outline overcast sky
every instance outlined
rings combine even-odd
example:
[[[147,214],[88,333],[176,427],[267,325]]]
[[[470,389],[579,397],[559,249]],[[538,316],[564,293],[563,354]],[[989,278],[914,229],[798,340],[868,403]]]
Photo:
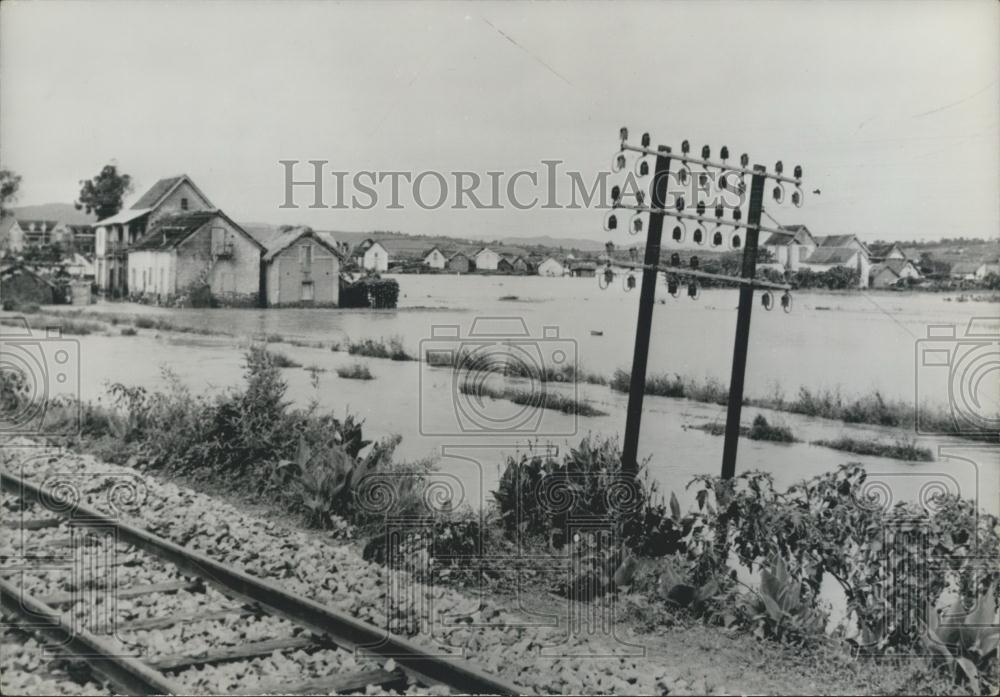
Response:
[[[750,154],[752,162],[804,165],[809,194],[802,209],[770,203],[766,210],[781,223],[805,222],[816,234],[858,233],[868,238],[900,239],[997,235],[1000,227],[1000,10],[998,2],[744,2],[538,3],[108,2],[2,2],[0,17],[0,159],[23,176],[19,205],[73,200],[83,179],[113,160],[136,180],[133,199],[158,178],[184,172],[236,220],[308,224],[321,229],[393,229],[411,233],[492,236],[541,234],[607,239],[595,210],[398,210],[283,210],[283,159],[324,159],[337,170],[539,171],[542,159],[559,159],[589,177],[610,165],[620,125],[652,133],[654,142],[678,147],[682,139]],[[305,206],[312,198],[300,192],[295,200]]]

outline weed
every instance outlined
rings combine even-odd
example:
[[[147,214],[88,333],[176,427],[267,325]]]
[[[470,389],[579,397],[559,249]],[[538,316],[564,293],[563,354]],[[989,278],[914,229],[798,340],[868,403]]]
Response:
[[[374,377],[366,365],[359,363],[355,363],[347,366],[336,367],[336,372],[339,377],[347,379],[370,380],[374,379]]]

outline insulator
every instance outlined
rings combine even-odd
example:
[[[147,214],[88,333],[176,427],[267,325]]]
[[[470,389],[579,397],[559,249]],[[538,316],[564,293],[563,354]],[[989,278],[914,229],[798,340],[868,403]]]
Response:
[[[738,233],[734,233],[731,238],[731,245],[734,250],[740,248],[742,242],[741,237]]]
[[[642,147],[649,147],[651,140],[650,134],[646,131],[641,137],[641,143]]]
[[[602,290],[606,290],[614,280],[614,273],[610,268],[606,268],[605,270],[598,274],[598,285]]]
[[[699,260],[697,256],[692,256],[689,261],[690,268],[693,270],[697,270],[699,267]]]
[[[723,162],[727,161],[729,157],[729,151],[727,146],[722,146],[720,153],[720,157]]]
[[[686,226],[682,220],[678,220],[672,230],[672,240],[679,243],[683,242],[686,236]]]
[[[635,195],[636,197],[636,202],[639,207],[643,206],[645,198],[645,193],[641,190],[637,190]]]
[[[675,207],[678,212],[682,212],[685,207],[685,201],[683,196],[678,196],[675,203]]]
[[[772,295],[769,291],[765,291],[761,297],[761,303],[765,310],[769,311],[773,309],[773,299]]]
[[[748,166],[749,162],[749,158],[748,154],[744,153],[740,156],[740,161],[741,167],[745,168]]]
[[[705,232],[703,228],[699,226],[695,228],[692,234],[692,239],[695,244],[700,245],[704,243],[705,236]]]
[[[796,165],[793,170],[795,179],[799,180],[803,177],[802,176],[803,171],[801,166],[800,165]]]
[[[615,156],[613,160],[612,169],[613,172],[618,172],[622,171],[625,167],[627,162],[626,157],[624,153],[619,152]]]
[[[681,167],[678,171],[677,175],[678,181],[681,185],[685,185],[688,180],[689,170],[685,167]]]
[[[702,159],[706,160],[710,159],[711,149],[709,145],[704,145],[701,152]]]
[[[668,293],[672,296],[676,298],[679,293],[679,284],[676,278],[669,275],[666,280],[667,284]]]
[[[644,228],[644,221],[642,212],[638,212],[632,217],[629,229],[629,233],[632,235],[640,234]]]
[[[681,149],[683,154],[687,155],[690,151],[690,145],[688,140],[684,140],[682,143]]]
[[[792,308],[792,297],[789,291],[785,291],[781,297],[781,300],[780,300],[782,308],[786,313],[790,312]]]
[[[734,207],[732,216],[734,221],[740,221],[742,217],[742,213],[740,208],[735,208]]]
[[[793,192],[791,198],[793,205],[797,207],[802,207],[803,203],[803,193],[802,189],[797,186]]]
[[[723,190],[728,190],[729,183],[727,174],[722,174],[719,180],[719,188]]]
[[[604,226],[604,230],[609,232],[617,229],[617,217],[613,212],[605,217]]]
[[[715,218],[722,218],[724,215],[724,206],[721,204],[717,204],[715,207]]]
[[[693,299],[697,299],[700,294],[700,290],[698,285],[695,281],[688,284],[687,293],[689,297]]]
[[[633,273],[629,273],[623,280],[623,287],[626,292],[630,291],[636,287],[636,278]]]
[[[623,143],[624,142],[628,140],[628,135],[629,135],[627,127],[622,127],[620,130],[620,139]]]
[[[779,203],[783,202],[785,195],[783,185],[779,184],[774,187],[773,192],[773,197],[775,201]]]
[[[707,172],[703,172],[699,174],[699,185],[703,188],[707,186],[709,178]]]
[[[783,164],[780,160],[776,162],[775,167],[775,172],[780,176],[783,172]]]
[[[706,209],[705,203],[703,201],[699,201],[696,206],[696,211],[698,216],[704,216]]]
[[[671,254],[670,263],[671,266],[676,267],[680,266],[680,258],[679,253],[675,252]]]
[[[635,169],[636,173],[639,177],[644,177],[649,175],[650,169],[648,158],[642,158],[637,160]]]
[[[606,253],[610,256],[613,252],[615,248],[615,244],[610,240],[605,243],[605,249]]]
[[[718,230],[714,232],[712,240],[712,245],[716,247],[722,246],[723,242],[723,236],[722,232]]]
[[[741,173],[739,180],[736,190],[736,192],[741,196],[745,195],[746,191],[746,184],[744,176]]]
[[[621,190],[619,185],[613,186],[611,191],[612,205],[616,206],[620,203],[621,199]]]

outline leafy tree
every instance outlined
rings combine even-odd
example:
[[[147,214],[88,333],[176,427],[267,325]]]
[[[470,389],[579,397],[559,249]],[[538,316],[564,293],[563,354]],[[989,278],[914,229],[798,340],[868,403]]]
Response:
[[[0,214],[5,214],[9,212],[10,206],[16,199],[21,180],[21,176],[8,169],[0,169]]]
[[[121,210],[124,196],[132,190],[131,176],[127,174],[119,174],[116,164],[108,164],[92,180],[81,180],[81,188],[78,200],[74,204],[77,209],[96,214],[99,220],[112,216]]]

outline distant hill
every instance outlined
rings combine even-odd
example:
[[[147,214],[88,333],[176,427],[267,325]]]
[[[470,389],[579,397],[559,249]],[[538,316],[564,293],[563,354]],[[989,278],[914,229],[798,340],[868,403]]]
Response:
[[[573,249],[590,252],[599,252],[604,250],[604,243],[600,241],[580,238],[562,238],[547,236],[534,236],[530,237],[506,237],[501,239],[502,244],[526,247],[536,246],[545,247],[551,249],[557,249],[561,247],[567,250]]]
[[[68,224],[96,224],[96,215],[86,213],[82,210],[77,210],[72,203],[48,203],[44,204],[13,207],[12,211],[16,218],[26,220],[52,220]]]

